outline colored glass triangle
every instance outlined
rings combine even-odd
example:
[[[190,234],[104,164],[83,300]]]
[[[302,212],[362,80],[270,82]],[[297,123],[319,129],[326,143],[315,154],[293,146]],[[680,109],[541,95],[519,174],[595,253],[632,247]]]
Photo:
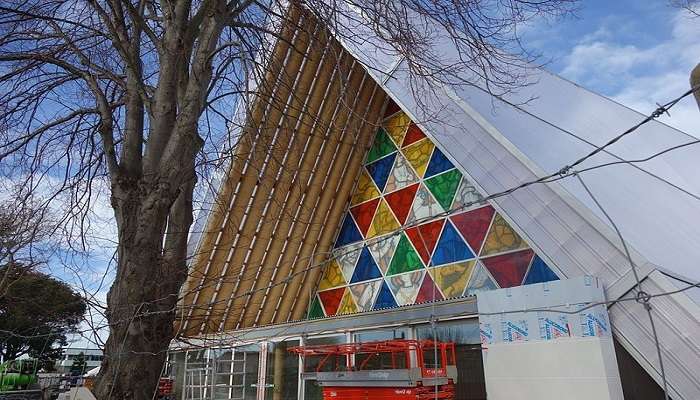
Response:
[[[400,225],[394,216],[390,208],[384,199],[382,199],[375,214],[374,219],[365,237],[370,238],[395,231]]]
[[[426,138],[404,148],[402,151],[407,160],[419,177],[423,177],[427,168],[428,162],[432,153],[434,146],[432,142]]]
[[[382,281],[382,284],[375,303],[373,309],[377,310],[378,309],[392,308],[397,306],[396,300],[394,299],[393,295],[386,282]]]
[[[559,280],[559,278],[543,260],[539,256],[535,255],[529,270],[523,284],[530,284],[546,282],[550,281]]]
[[[527,244],[504,219],[500,214],[496,213],[485,241],[480,255],[484,256],[527,248]]]
[[[346,290],[343,296],[339,307],[336,314],[338,315],[356,313],[358,310],[354,300],[349,290]]]
[[[352,276],[358,259],[361,253],[363,243],[359,242],[333,251],[333,255],[335,259],[340,267],[346,282],[350,280]]]
[[[494,278],[501,288],[512,287],[521,285],[534,254],[532,250],[529,249],[521,251],[500,255],[482,259],[483,264]]]
[[[447,222],[444,227],[432,258],[432,265],[434,266],[447,264],[455,262],[474,258],[474,254],[472,252],[460,236],[457,231],[451,223]]]
[[[386,120],[385,121],[384,126],[385,130],[394,142],[396,146],[401,146],[408,127],[411,121],[407,115],[403,112],[398,112]]]
[[[377,187],[379,191],[383,192],[393,166],[396,153],[390,155],[380,159],[366,166],[367,170],[372,178]]]
[[[432,155],[425,173],[425,177],[431,177],[440,173],[448,170],[454,168],[454,166],[450,160],[444,155],[445,154],[436,147]]]
[[[413,223],[428,218],[436,216],[444,211],[435,198],[425,186],[421,184],[416,194],[412,208],[407,221],[409,223]]]
[[[376,280],[349,286],[350,291],[353,296],[358,309],[358,311],[368,311],[372,309],[379,290],[383,281],[384,280]]]
[[[318,290],[324,290],[340,286],[344,286],[346,282],[344,278],[340,267],[338,263],[335,259],[332,259],[326,266],[322,277],[319,283]]]
[[[366,235],[367,231],[369,228],[380,200],[379,198],[374,199],[356,206],[350,209],[350,211],[362,235]]]
[[[401,235],[389,235],[378,240],[374,243],[370,244],[368,247],[371,253],[378,265],[381,271],[386,274],[395,250],[401,238]]]
[[[440,204],[445,210],[450,210],[456,192],[459,185],[462,175],[457,169],[452,169],[452,170],[442,173],[424,181],[425,184]]]
[[[411,123],[404,138],[402,145],[402,147],[408,146],[426,137],[426,136],[421,130],[415,123]]]
[[[392,192],[414,183],[418,183],[419,179],[414,171],[405,158],[401,153],[397,153],[396,160],[392,170],[388,178],[384,189],[384,193]]]
[[[402,232],[401,238],[394,253],[390,266],[387,272],[387,275],[393,275],[413,271],[417,269],[423,268],[423,264],[420,259],[420,258],[406,236]]]
[[[430,257],[440,236],[440,235],[445,219],[440,219],[431,222],[407,229],[405,232],[408,237],[423,260],[424,264],[428,265]]]
[[[356,189],[351,200],[351,204],[354,205],[365,202],[372,199],[380,196],[380,192],[374,183],[368,172],[363,168],[360,175]]]
[[[378,268],[367,247],[364,247],[357,263],[355,270],[351,279],[350,283],[355,283],[369,280],[381,277],[381,273]]]
[[[314,296],[308,312],[308,319],[313,319],[325,317],[325,315],[322,308],[318,298],[317,296]]]
[[[419,187],[419,184],[415,184],[389,194],[385,196],[385,199],[398,221],[402,226],[405,222],[411,209],[415,195]]]
[[[422,269],[407,273],[396,275],[386,278],[389,286],[398,305],[406,305],[414,303],[424,275],[426,270]]]
[[[386,107],[384,115],[384,119],[385,118],[401,110],[401,109],[393,100],[389,98]]]
[[[363,239],[363,238],[355,223],[351,217],[350,214],[346,214],[345,218],[343,222],[337,239],[335,244],[335,248],[341,247],[346,245]]]
[[[483,291],[498,289],[498,287],[484,267],[481,263],[477,263],[477,264],[469,280],[465,294],[471,296]]]
[[[486,203],[485,202],[483,197],[472,183],[464,176],[455,195],[452,207],[453,210],[464,209],[480,206]]]
[[[446,298],[458,297],[463,295],[468,282],[476,263],[475,259],[468,261],[432,268],[429,271],[434,280]]]
[[[387,133],[381,128],[379,128],[375,136],[373,144],[368,153],[366,163],[371,163],[387,155],[396,150],[396,148]]]
[[[449,218],[462,235],[474,252],[478,253],[489,228],[495,210],[491,206],[487,206],[464,213],[454,215]]]
[[[327,316],[335,315],[337,311],[345,290],[342,286],[341,288],[333,289],[325,291],[317,292],[320,299],[324,309]]]
[[[439,289],[435,285],[430,275],[426,275],[423,280],[421,287],[416,297],[415,304],[422,303],[443,300],[443,296]]]

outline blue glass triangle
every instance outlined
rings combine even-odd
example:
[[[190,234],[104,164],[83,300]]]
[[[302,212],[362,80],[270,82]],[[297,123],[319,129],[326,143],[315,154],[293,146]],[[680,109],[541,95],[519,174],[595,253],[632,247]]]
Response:
[[[350,216],[350,213],[347,213],[344,220],[339,234],[335,244],[335,248],[337,248],[363,239],[361,234],[355,223]]]
[[[374,310],[379,309],[397,307],[397,304],[386,282],[383,280],[382,285],[373,308]]]
[[[367,170],[377,186],[380,192],[383,192],[385,186],[393,166],[394,160],[396,156],[396,152],[391,154],[366,166]]]
[[[551,269],[540,257],[536,255],[533,260],[530,269],[526,276],[523,284],[531,284],[559,280],[559,278]]]
[[[378,267],[370,253],[366,245],[362,250],[361,254],[359,258],[352,277],[350,283],[355,283],[365,281],[372,279],[378,278],[382,276],[380,271]]]
[[[424,177],[427,178],[440,173],[448,170],[454,168],[454,166],[441,151],[437,148],[435,148],[429,163]]]
[[[463,240],[451,222],[447,222],[444,227],[442,234],[439,240],[432,258],[432,265],[441,265],[464,260],[470,259],[475,257],[472,252]]]

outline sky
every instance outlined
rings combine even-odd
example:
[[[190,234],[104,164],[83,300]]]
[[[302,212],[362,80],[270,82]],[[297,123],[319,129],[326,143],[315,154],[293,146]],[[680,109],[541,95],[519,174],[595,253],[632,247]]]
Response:
[[[667,0],[588,0],[580,2],[575,15],[553,21],[534,21],[521,29],[524,46],[540,53],[547,69],[588,89],[601,94],[645,114],[656,108],[656,103],[664,103],[687,90],[689,72],[700,60],[700,18],[692,19],[686,12],[670,6]],[[112,273],[107,271],[113,252],[110,240],[115,237],[115,230],[110,221],[111,213],[106,195],[103,202],[96,202],[94,209],[96,218],[95,235],[100,237],[88,259],[78,260],[84,267],[78,275],[55,259],[51,266],[51,272],[75,284],[85,285],[93,291],[98,299],[105,299]],[[700,136],[697,122],[700,115],[694,101],[689,98],[676,106],[662,121],[696,137]],[[76,346],[89,345],[85,339],[76,338]]]

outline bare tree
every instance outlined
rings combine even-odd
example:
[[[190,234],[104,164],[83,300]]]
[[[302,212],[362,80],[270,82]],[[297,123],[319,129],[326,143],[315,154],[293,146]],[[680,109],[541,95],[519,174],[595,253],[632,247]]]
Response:
[[[193,198],[197,188],[206,184],[211,163],[232,155],[238,139],[227,134],[238,121],[232,117],[235,102],[244,103],[248,112],[265,99],[265,70],[271,66],[274,40],[284,40],[284,29],[308,29],[308,20],[292,16],[302,10],[325,25],[325,29],[346,43],[368,39],[354,35],[343,22],[361,14],[341,15],[348,3],[361,12],[363,20],[393,53],[404,58],[415,74],[462,84],[484,82],[497,94],[525,82],[520,69],[534,58],[520,46],[517,27],[531,19],[566,12],[573,0],[473,0],[469,1],[419,0],[329,2],[318,0],[282,3],[239,0],[8,0],[0,2],[0,169],[6,179],[19,182],[25,191],[48,190],[50,199],[67,192],[71,206],[64,210],[81,229],[96,181],[108,181],[118,233],[116,278],[107,297],[110,335],[105,345],[105,359],[95,390],[98,399],[151,399],[169,344],[175,334],[173,325],[179,290],[187,275],[186,243],[193,216]],[[434,46],[438,39],[415,22],[422,18],[441,28],[459,52],[456,62],[444,64]],[[251,94],[250,80],[260,83]]]

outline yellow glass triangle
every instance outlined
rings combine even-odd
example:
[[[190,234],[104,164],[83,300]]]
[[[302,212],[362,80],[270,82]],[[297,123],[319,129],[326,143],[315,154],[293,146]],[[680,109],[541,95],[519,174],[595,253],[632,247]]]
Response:
[[[358,185],[353,196],[351,200],[351,204],[354,205],[359,204],[377,197],[381,194],[380,193],[367,171],[363,168],[358,182]]]
[[[496,213],[482,250],[480,255],[489,255],[527,248],[527,244],[503,218],[500,214]]]
[[[349,290],[346,289],[337,312],[336,315],[354,313],[358,311],[357,307],[353,298]]]
[[[411,121],[407,115],[403,112],[398,112],[388,119],[386,121],[384,125],[386,131],[394,142],[396,146],[400,148],[406,134],[409,125]]]
[[[400,226],[400,225],[394,216],[390,208],[384,199],[382,199],[378,207],[371,225],[366,236],[368,238],[370,238],[397,230]]]
[[[432,142],[427,137],[407,147],[402,150],[406,158],[420,177],[423,177],[427,168],[434,146]]]
[[[345,280],[343,277],[340,267],[335,259],[332,259],[326,266],[321,280],[319,283],[319,290],[323,290],[332,288],[342,286],[346,284]]]
[[[462,296],[475,265],[475,260],[468,261],[430,269],[429,271],[434,281],[441,290],[445,298],[457,297]]]

